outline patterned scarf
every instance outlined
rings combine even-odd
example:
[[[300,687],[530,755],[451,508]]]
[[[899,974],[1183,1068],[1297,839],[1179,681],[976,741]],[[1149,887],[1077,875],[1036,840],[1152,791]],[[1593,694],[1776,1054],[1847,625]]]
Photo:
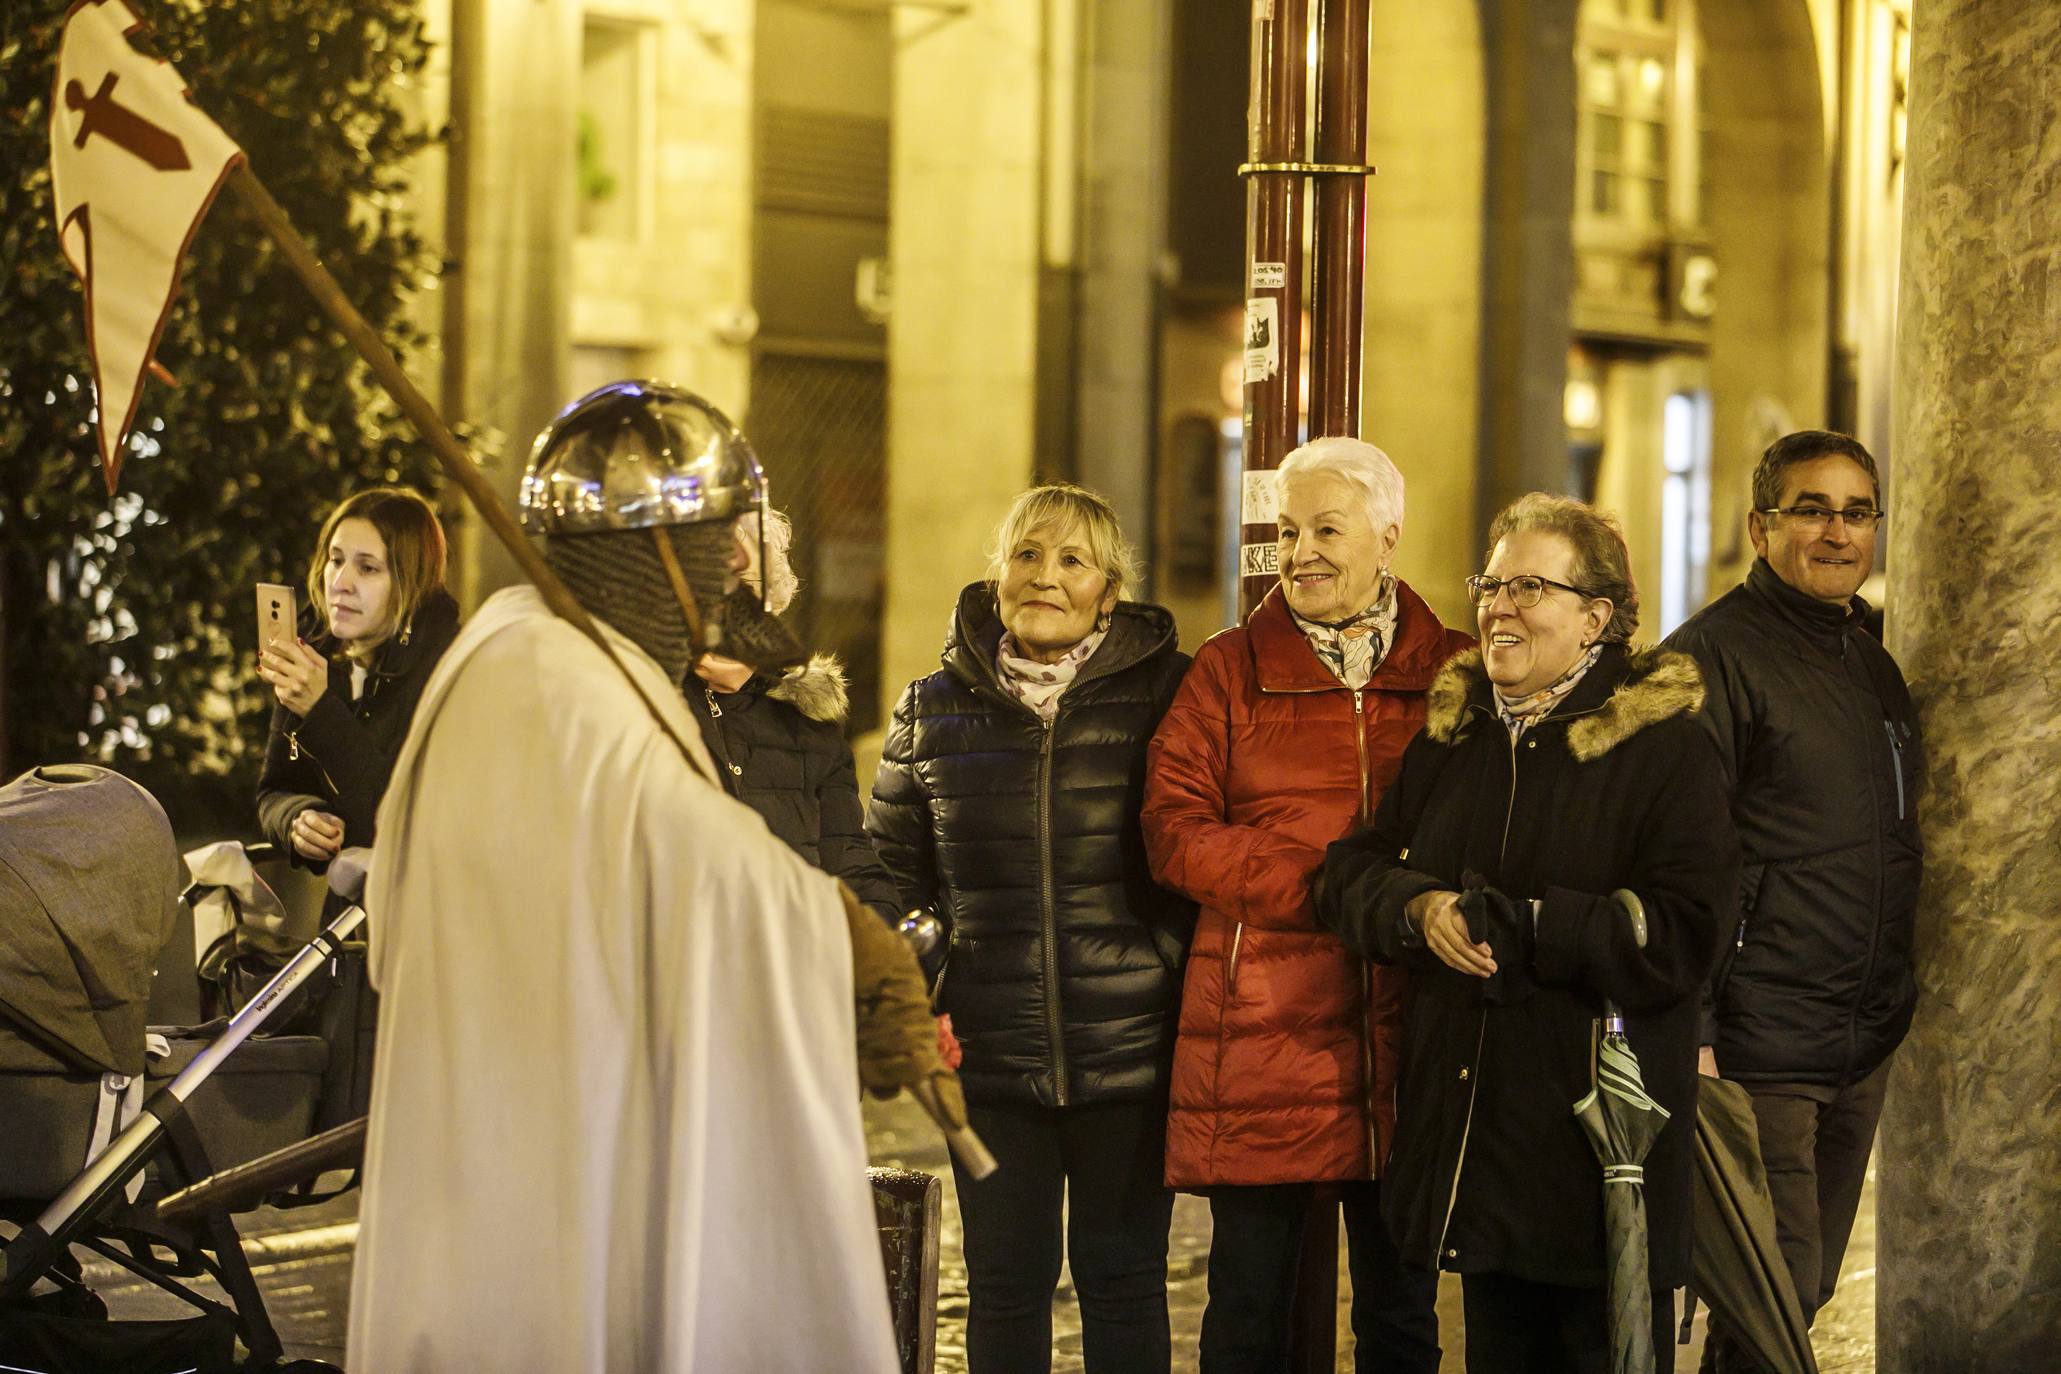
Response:
[[[1055,663],[1042,663],[1025,656],[1011,633],[1005,632],[998,647],[997,666],[1001,684],[1010,695],[1031,708],[1048,724],[1054,720],[1060,697],[1106,637],[1107,629],[1097,629],[1084,638]]]
[[[1506,698],[1498,688],[1492,691],[1498,715],[1510,732],[1513,744],[1533,725],[1547,716],[1554,707],[1570,693],[1600,656],[1603,646],[1600,640],[1578,658],[1573,666],[1552,684],[1517,699]]]
[[[1322,664],[1346,686],[1356,691],[1366,686],[1392,645],[1398,613],[1397,584],[1394,576],[1384,575],[1375,602],[1367,609],[1343,621],[1330,624],[1309,620],[1291,611],[1292,616]]]

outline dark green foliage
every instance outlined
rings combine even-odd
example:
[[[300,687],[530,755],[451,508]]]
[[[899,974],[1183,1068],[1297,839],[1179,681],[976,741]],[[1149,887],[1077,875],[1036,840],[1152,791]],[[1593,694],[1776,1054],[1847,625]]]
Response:
[[[270,699],[253,675],[255,581],[301,582],[323,517],[349,491],[381,481],[426,485],[431,460],[274,250],[226,191],[196,235],[157,358],[180,384],[146,383],[136,423],[149,442],[130,451],[112,504],[97,465],[81,288],[58,252],[48,164],[48,101],[65,0],[0,2],[0,591],[0,778],[39,763],[79,758],[111,764],[157,791],[183,833],[251,823],[250,802]],[[402,212],[407,159],[426,141],[396,103],[421,76],[427,51],[411,0],[131,0],[153,31],[145,42],[179,69],[198,103],[224,127],[369,321],[402,353],[415,342],[403,306],[431,266]]]

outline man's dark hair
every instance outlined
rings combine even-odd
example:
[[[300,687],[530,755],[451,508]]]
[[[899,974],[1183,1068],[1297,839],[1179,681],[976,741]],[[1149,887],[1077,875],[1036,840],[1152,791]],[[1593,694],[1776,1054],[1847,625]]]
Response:
[[[1876,502],[1880,503],[1881,483],[1876,462],[1865,446],[1852,436],[1824,430],[1805,430],[1786,435],[1778,439],[1765,450],[1755,470],[1752,487],[1753,507],[1757,510],[1774,509],[1780,504],[1785,472],[1795,465],[1828,456],[1841,456],[1851,459],[1865,471],[1874,489]]]

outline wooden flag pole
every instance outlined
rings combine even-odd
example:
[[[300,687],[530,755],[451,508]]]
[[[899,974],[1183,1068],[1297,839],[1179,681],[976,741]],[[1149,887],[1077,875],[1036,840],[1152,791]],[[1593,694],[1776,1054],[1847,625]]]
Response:
[[[438,458],[447,476],[456,482],[490,530],[498,537],[553,611],[594,643],[642,701],[653,720],[695,771],[715,785],[633,676],[589,615],[529,542],[514,519],[435,408],[414,385],[384,342],[357,311],[244,159],[230,173],[228,185],[277,246],[297,276],[367,364]],[[911,1093],[958,1152],[968,1153],[962,1135],[981,1145],[967,1128],[948,1122],[933,1091],[925,1083]],[[987,1151],[981,1146],[978,1156],[967,1161],[976,1166]]]
[[[558,616],[585,635],[621,673],[661,731],[674,743],[689,766],[707,780],[714,781],[644,692],[596,624],[527,539],[518,524],[434,406],[413,383],[379,335],[359,313],[249,165],[241,159],[229,175],[227,184],[279,249],[288,264],[369,367],[436,456],[446,476],[458,485],[478,514]]]

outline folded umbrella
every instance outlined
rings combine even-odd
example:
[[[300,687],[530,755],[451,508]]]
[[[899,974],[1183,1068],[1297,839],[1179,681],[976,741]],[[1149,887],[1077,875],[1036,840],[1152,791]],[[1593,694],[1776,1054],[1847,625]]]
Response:
[[[1786,1262],[1778,1247],[1774,1217],[1749,1094],[1741,1084],[1703,1076],[1699,1080],[1695,1150],[1694,1225],[1691,1289],[1713,1312],[1713,1329],[1752,1354],[1769,1374],[1818,1374],[1807,1327]]]
[[[1607,1293],[1613,1374],[1652,1374],[1657,1365],[1653,1341],[1652,1292],[1648,1261],[1648,1227],[1643,1188],[1643,1161],[1671,1114],[1646,1094],[1638,1060],[1624,1034],[1622,1014],[1606,1002],[1605,1032],[1599,1042],[1595,1087],[1573,1107],[1603,1167]]]

